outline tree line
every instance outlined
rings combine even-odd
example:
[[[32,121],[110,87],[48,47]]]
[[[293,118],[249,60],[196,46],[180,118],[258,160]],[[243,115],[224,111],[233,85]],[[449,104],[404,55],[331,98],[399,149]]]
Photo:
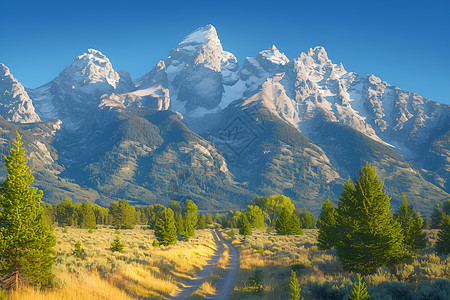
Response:
[[[390,210],[390,198],[383,190],[383,182],[378,176],[374,168],[368,164],[360,170],[358,179],[353,182],[349,178],[345,184],[336,209],[328,199],[324,203],[317,224],[319,230],[318,241],[320,249],[336,248],[339,258],[345,270],[368,273],[383,265],[387,266],[409,262],[415,253],[426,246],[427,242],[426,235],[423,231],[424,221],[409,203],[404,195],[401,206],[392,214]],[[439,229],[436,249],[439,254],[448,254],[450,250],[450,219],[448,214],[450,209],[450,198],[444,204],[442,209],[437,205],[432,216],[431,227]]]

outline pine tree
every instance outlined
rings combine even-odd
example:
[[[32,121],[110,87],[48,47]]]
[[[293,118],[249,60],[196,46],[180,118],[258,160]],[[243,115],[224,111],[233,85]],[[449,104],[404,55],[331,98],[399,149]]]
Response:
[[[121,242],[119,236],[116,236],[116,237],[112,243],[111,244],[111,251],[116,252],[122,253],[125,245]]]
[[[445,214],[437,203],[433,210],[433,212],[431,216],[431,223],[430,225],[431,229],[439,229],[442,219],[443,218]]]
[[[450,216],[450,199],[448,199],[443,203],[442,210],[446,215]]]
[[[295,271],[291,270],[290,281],[290,291],[291,299],[293,300],[297,300],[304,299],[300,294],[301,290]]]
[[[244,237],[248,235],[252,235],[252,232],[250,224],[245,214],[242,214],[241,220],[240,223],[239,233],[242,235],[244,235]]]
[[[183,236],[186,240],[194,236],[195,236],[195,225],[196,225],[198,221],[197,216],[197,207],[194,203],[193,201],[188,199],[187,201],[186,199],[185,205],[183,210],[184,228],[184,232]]]
[[[75,209],[71,198],[65,198],[57,207],[56,209],[57,213],[57,217],[56,217],[58,224],[60,227],[71,226],[76,225],[76,221],[74,217]]]
[[[77,241],[74,247],[72,254],[73,255],[78,258],[84,259],[86,258],[86,254],[84,248],[82,246],[80,241]]]
[[[206,229],[205,215],[203,214],[199,214],[198,219],[198,221],[196,225],[196,229]]]
[[[355,282],[354,286],[350,293],[349,298],[349,299],[356,300],[361,300],[370,299],[370,297],[367,291],[367,288],[366,283],[362,282],[362,279],[361,274],[357,273],[358,281],[359,282]]]
[[[441,254],[449,254],[450,252],[450,216],[446,215],[441,219],[440,229],[437,236],[438,236],[436,244],[436,248],[438,253]]]
[[[82,228],[91,229],[95,229],[96,227],[96,218],[91,204],[87,201],[83,202],[80,209],[79,220],[79,227]]]
[[[278,235],[289,235],[291,231],[291,225],[292,227],[291,218],[292,214],[289,209],[287,209],[283,207],[278,214],[278,216],[275,223],[275,229]]]
[[[343,191],[338,204],[336,234],[338,238],[336,244],[337,254],[344,268],[348,270],[362,272],[369,272],[382,265],[390,265],[405,261],[410,258],[411,254],[405,249],[399,223],[395,221],[390,213],[390,198],[383,191],[383,183],[376,174],[375,169],[368,164],[359,171],[359,178],[356,182],[356,187],[349,180],[345,183]]]
[[[132,229],[134,226],[136,221],[135,216],[136,211],[134,207],[130,205],[127,200],[120,199],[119,202],[113,202],[111,205],[112,225],[117,229]]]
[[[169,208],[165,208],[159,211],[156,216],[155,227],[155,235],[160,245],[166,246],[171,244],[175,244],[177,239],[176,229],[173,211]]]
[[[329,199],[324,202],[317,224],[318,229],[319,227],[318,241],[319,245],[318,248],[323,250],[325,249],[329,249],[335,246],[336,222],[336,210],[333,205]]]
[[[294,213],[291,214],[290,225],[290,229],[288,234],[291,235],[303,235],[302,226],[299,217]]]
[[[40,203],[43,192],[31,187],[34,179],[26,163],[27,158],[22,147],[21,137],[17,132],[17,136],[9,155],[4,158],[7,168],[7,176],[4,182],[0,184],[0,275],[2,279],[2,288],[8,290],[18,288],[23,281],[39,287],[46,287],[52,284],[53,276],[51,271],[55,258],[55,252],[53,248],[56,242],[52,227],[47,223],[43,208]]]
[[[307,211],[306,206],[302,215],[302,226],[304,229],[308,229],[313,228],[313,217],[314,217],[311,213]]]
[[[425,248],[427,239],[426,238],[426,234],[422,232],[423,221],[420,217],[420,213],[415,213],[411,205],[409,205],[406,198],[403,193],[403,200],[401,205],[397,211],[394,215],[394,219],[400,224],[401,228],[404,238],[404,242],[408,250],[414,253],[421,249]]]

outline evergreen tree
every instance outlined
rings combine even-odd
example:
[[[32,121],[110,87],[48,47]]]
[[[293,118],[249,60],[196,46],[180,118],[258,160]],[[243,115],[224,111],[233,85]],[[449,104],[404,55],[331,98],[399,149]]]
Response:
[[[196,229],[206,229],[205,215],[203,214],[199,214],[198,219],[198,221],[196,225]]]
[[[313,227],[313,222],[312,215],[311,213],[307,211],[306,206],[302,215],[302,227],[306,229],[309,229]]]
[[[288,209],[284,207],[283,207],[278,214],[275,225],[275,229],[278,235],[289,235],[291,231],[291,227],[292,225],[291,220],[292,212]]]
[[[74,247],[72,254],[73,255],[78,258],[84,259],[86,258],[86,254],[84,248],[82,246],[80,241],[77,241]]]
[[[296,213],[292,212],[291,208],[286,207],[282,207],[278,215],[277,219],[275,223],[275,229],[279,235],[301,235],[303,234],[301,226],[301,222]]]
[[[191,237],[195,236],[195,225],[196,225],[198,221],[197,216],[197,207],[194,203],[193,201],[188,199],[187,201],[186,199],[185,205],[183,210],[184,228],[184,232],[183,236],[185,239],[189,239]]]
[[[207,213],[206,216],[206,224],[211,225],[213,224],[213,218],[211,213]]]
[[[116,237],[112,243],[111,244],[111,251],[116,252],[122,253],[125,245],[121,242],[119,236],[116,236]]]
[[[175,244],[177,239],[175,222],[174,215],[173,211],[169,208],[164,208],[166,209],[158,211],[156,218],[155,227],[155,235],[160,245],[165,245]]]
[[[349,298],[349,299],[356,300],[361,300],[370,299],[370,297],[367,291],[367,288],[366,283],[362,282],[361,274],[357,273],[358,281],[359,282],[355,282],[354,286],[350,293]]]
[[[175,218],[177,215],[181,214],[182,210],[182,208],[179,202],[178,202],[174,200],[172,200],[169,205],[169,207],[174,213]]]
[[[412,206],[408,204],[407,199],[403,193],[403,200],[401,205],[397,211],[394,215],[394,219],[400,224],[401,228],[404,238],[404,242],[408,250],[414,253],[421,249],[425,248],[427,239],[426,238],[426,234],[422,232],[423,219],[420,218],[420,214],[414,212]]]
[[[96,220],[94,212],[91,204],[87,201],[86,201],[84,202],[83,202],[80,209],[79,220],[79,227],[82,228],[91,229],[95,229],[96,227]]]
[[[436,248],[438,253],[441,254],[449,254],[450,252],[450,216],[446,215],[441,219],[440,229],[437,236]]]
[[[445,214],[449,216],[450,216],[450,199],[447,199],[443,204],[442,209]]]
[[[433,210],[433,212],[431,216],[431,223],[430,225],[431,229],[439,229],[442,219],[443,218],[445,214],[440,207],[439,203],[438,205],[437,203]]]
[[[52,285],[53,276],[51,271],[55,258],[55,252],[53,248],[56,242],[52,227],[47,223],[43,207],[40,203],[43,192],[31,187],[34,179],[26,163],[27,158],[22,147],[21,137],[18,132],[9,156],[4,157],[7,168],[7,175],[5,181],[0,184],[0,274],[2,289],[9,290],[18,288],[23,281],[36,286],[44,287]]]
[[[46,218],[47,222],[51,225],[53,225],[56,220],[56,217],[54,207],[49,203],[42,205],[44,209],[44,211]]]
[[[185,234],[185,222],[183,216],[181,214],[177,216],[179,217],[174,217],[176,218],[175,222],[177,233],[182,236],[186,235]]]
[[[297,300],[304,299],[300,294],[301,290],[295,271],[291,270],[290,281],[290,291],[291,299],[293,300]]]
[[[377,175],[374,168],[368,164],[359,171],[359,178],[356,182],[356,187],[349,180],[345,183],[343,191],[338,203],[336,232],[338,237],[336,244],[337,254],[344,268],[348,270],[362,272],[369,272],[382,265],[389,265],[406,261],[411,256],[405,248],[399,223],[395,221],[390,213],[390,198],[383,191],[383,183]]]
[[[329,199],[324,202],[317,224],[318,229],[319,227],[318,241],[319,245],[319,249],[329,249],[335,246],[336,222],[336,216],[337,212],[333,205]]]
[[[248,235],[252,235],[251,227],[249,222],[245,214],[240,215],[242,216],[241,218],[239,232],[242,235],[244,235],[244,237]]]
[[[302,226],[300,220],[297,215],[298,214],[292,213],[291,215],[290,226],[290,230],[288,234],[291,235],[303,235]]]
[[[111,205],[112,225],[117,229],[132,229],[134,226],[136,221],[135,216],[135,208],[129,204],[127,200],[120,199],[119,202],[113,202]]]
[[[57,206],[57,221],[59,226],[63,227],[68,226],[72,226],[76,224],[76,220],[74,216],[75,214],[75,208],[72,202],[72,198],[65,198],[62,202],[62,203]]]

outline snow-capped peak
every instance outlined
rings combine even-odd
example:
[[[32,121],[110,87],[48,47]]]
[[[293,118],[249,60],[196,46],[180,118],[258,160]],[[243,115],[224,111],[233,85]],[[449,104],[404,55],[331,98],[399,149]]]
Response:
[[[215,27],[209,24],[207,25],[199,28],[194,31],[184,38],[182,42],[178,43],[180,47],[192,45],[205,44],[211,41],[220,43]]]
[[[262,51],[258,55],[265,60],[267,60],[275,64],[280,65],[284,65],[288,63],[289,63],[289,59],[282,53],[277,49],[275,45],[272,45],[271,49]]]
[[[66,68],[59,76],[61,80],[70,83],[70,89],[72,85],[76,87],[86,86],[95,83],[104,83],[109,85],[115,89],[120,79],[119,73],[115,72],[109,59],[99,51],[94,49],[88,49],[82,54],[75,58],[71,65]]]
[[[312,58],[317,62],[330,62],[330,60],[328,58],[327,53],[324,48],[325,47],[319,46],[317,46],[313,48],[310,48],[308,52],[308,56]]]
[[[77,57],[74,61],[84,61],[102,63],[108,63],[109,61],[109,59],[99,51],[94,49],[87,49],[83,54]]]

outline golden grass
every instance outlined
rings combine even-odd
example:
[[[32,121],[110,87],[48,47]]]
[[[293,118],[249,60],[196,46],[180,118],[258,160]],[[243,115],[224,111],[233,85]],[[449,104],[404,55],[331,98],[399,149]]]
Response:
[[[297,275],[302,290],[301,295],[307,299],[343,298],[351,288],[355,279],[355,274],[344,271],[339,262],[334,249],[323,251],[318,249],[317,241],[318,229],[306,229],[303,236],[279,236],[275,232],[267,233],[265,229],[253,229],[253,235],[245,238],[237,233],[235,239],[231,239],[224,235],[238,249],[240,257],[240,268],[235,289],[230,299],[290,299],[289,282],[291,265],[298,264]],[[439,279],[448,280],[450,276],[450,256],[435,256],[433,246],[436,240],[436,230],[425,231],[430,241],[427,248],[416,254],[411,263],[393,268],[380,267],[375,274],[367,275],[364,279],[368,285],[370,292],[374,293],[374,297],[388,298],[392,296],[392,292],[402,288],[412,290],[419,287],[424,290],[427,288],[428,282],[432,283]],[[262,296],[252,294],[249,288],[249,278],[253,276],[258,269],[263,271],[263,292]],[[396,284],[406,284],[401,287],[394,286]],[[450,296],[450,283],[444,287],[449,289]],[[427,291],[428,294],[434,291]],[[423,282],[423,286],[419,285]]]
[[[114,229],[107,227],[102,227],[89,233],[86,229],[68,228],[65,234],[62,228],[55,228],[55,234],[57,238],[57,245],[55,249],[58,256],[53,270],[58,282],[54,289],[42,292],[32,288],[25,288],[17,293],[9,295],[11,299],[122,299],[159,299],[164,298],[176,291],[180,285],[195,275],[198,270],[202,268],[215,252],[216,248],[213,237],[210,230],[198,230],[195,237],[186,242],[179,242],[175,245],[157,248],[153,247],[152,243],[155,238],[153,231],[139,226],[132,230],[121,230],[118,235]],[[116,235],[120,236],[121,240],[125,245],[124,254],[110,251],[110,245]],[[84,260],[74,257],[72,251],[77,240],[80,240],[88,257]]]

